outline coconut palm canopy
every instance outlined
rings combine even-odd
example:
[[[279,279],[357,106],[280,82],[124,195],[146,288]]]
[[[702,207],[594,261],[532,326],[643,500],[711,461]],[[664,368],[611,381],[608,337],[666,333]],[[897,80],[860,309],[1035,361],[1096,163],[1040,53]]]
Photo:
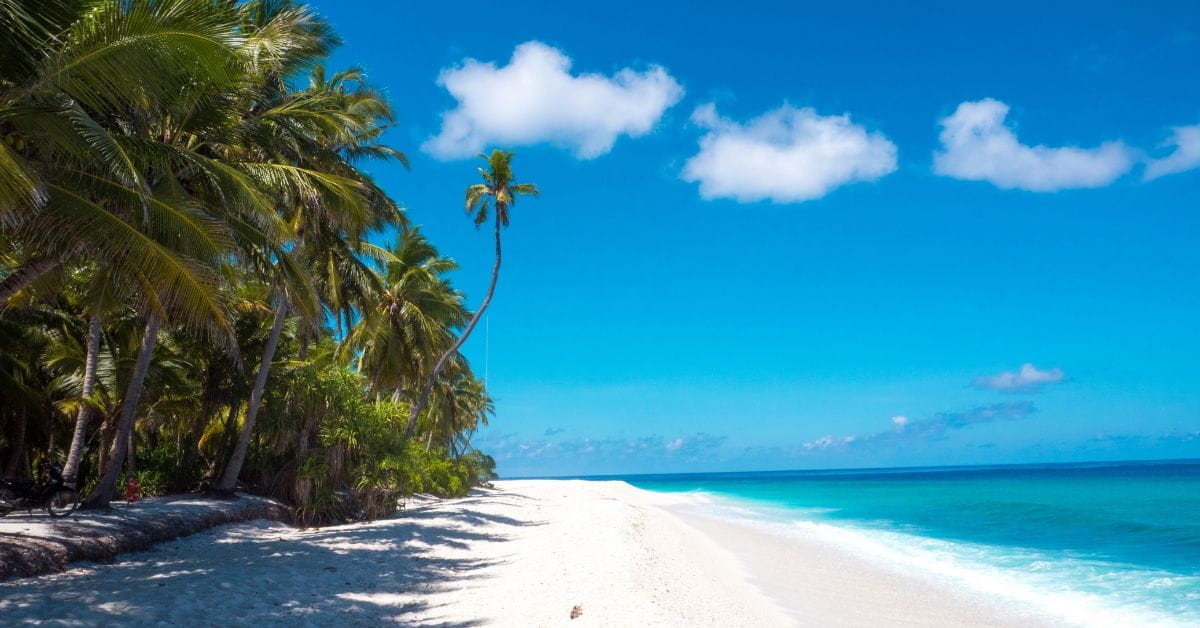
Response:
[[[399,494],[420,490],[456,494],[489,477],[493,462],[470,447],[469,437],[492,413],[492,400],[455,343],[473,313],[446,276],[456,265],[438,253],[364,167],[374,161],[408,162],[404,153],[380,140],[395,118],[390,102],[358,68],[330,71],[324,64],[341,41],[329,24],[302,3],[279,0],[224,2],[205,0],[0,0],[0,270],[0,462],[6,475],[24,476],[44,460],[66,463],[65,475],[103,507],[131,475],[152,492],[245,488],[286,499],[304,520],[387,513]],[[412,431],[405,432],[416,389],[433,374],[434,356],[446,355],[431,384],[437,392]],[[394,245],[380,247],[367,240],[382,233],[396,233]]]

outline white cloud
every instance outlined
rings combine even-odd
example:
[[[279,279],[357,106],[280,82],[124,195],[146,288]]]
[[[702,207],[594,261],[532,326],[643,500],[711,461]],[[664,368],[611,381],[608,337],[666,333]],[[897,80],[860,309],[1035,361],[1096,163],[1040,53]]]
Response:
[[[1172,136],[1165,142],[1163,146],[1174,146],[1173,152],[1165,157],[1148,161],[1143,176],[1143,180],[1148,181],[1164,176],[1189,170],[1200,166],[1200,125],[1174,127]]]
[[[609,152],[619,135],[635,137],[649,133],[665,111],[682,97],[683,87],[660,66],[652,66],[642,73],[626,67],[609,77],[597,74],[570,74],[572,60],[557,49],[533,40],[516,46],[508,65],[502,67],[468,58],[461,66],[443,70],[438,80],[458,102],[457,106],[443,114],[441,132],[422,145],[425,151],[441,159],[467,158],[491,146],[509,147],[547,142],[570,150],[580,159],[591,159]]]
[[[673,440],[667,443],[664,447],[669,451],[673,451],[677,450],[684,445],[684,439],[677,437]]]
[[[897,170],[896,146],[879,132],[868,133],[864,127],[852,123],[849,115],[821,116],[810,108],[797,109],[787,104],[742,124],[720,117],[713,103],[697,107],[691,120],[708,131],[700,140],[700,151],[686,162],[681,177],[686,181],[700,183],[700,195],[705,199],[732,198],[742,203],[768,199],[778,203],[791,203],[821,198],[839,186],[856,181],[873,181]]]
[[[813,441],[807,442],[802,445],[805,450],[820,449],[829,448],[834,442],[834,438],[830,433]]]
[[[943,148],[934,154],[934,173],[960,179],[990,182],[1002,188],[1016,188],[1030,191],[1047,192],[1063,189],[1096,187],[1107,185],[1128,171],[1133,165],[1132,152],[1121,142],[1106,142],[1095,148],[1031,146],[1022,144],[1011,129],[1003,123],[1010,108],[1004,103],[990,98],[978,101],[961,103],[953,114],[939,121],[943,128],[939,138]]]
[[[873,447],[881,445],[941,439],[951,432],[968,428],[975,425],[1005,421],[1024,420],[1036,410],[1032,403],[1024,401],[993,404],[955,412],[942,412],[923,419],[911,420],[902,414],[891,418],[895,428],[873,433],[848,435],[843,437],[836,437],[830,434],[802,444],[800,449],[792,449],[798,453],[828,451],[843,451]],[[1039,383],[1051,383],[1055,371],[1038,371],[1034,374],[1026,372],[1025,376]],[[1061,381],[1063,375],[1058,370],[1056,381]],[[1002,375],[1017,376],[1011,373]]]
[[[1061,369],[1057,368],[1046,370],[1037,369],[1032,363],[1024,363],[1017,372],[1007,371],[995,375],[977,378],[973,383],[975,387],[995,390],[1003,392],[1035,392],[1039,390],[1045,385],[1056,384],[1064,381],[1065,375]]]

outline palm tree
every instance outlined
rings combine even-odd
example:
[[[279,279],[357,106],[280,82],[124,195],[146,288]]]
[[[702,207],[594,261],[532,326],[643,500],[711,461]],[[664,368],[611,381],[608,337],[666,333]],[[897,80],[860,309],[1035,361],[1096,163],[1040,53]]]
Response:
[[[233,7],[200,0],[83,3],[64,0],[0,0],[0,48],[0,185],[0,236],[21,240],[27,253],[0,283],[0,305],[41,276],[73,259],[95,259],[114,270],[134,274],[162,294],[191,295],[179,302],[203,310],[204,273],[161,238],[205,238],[212,235],[173,191],[156,180],[150,167],[168,156],[156,146],[163,138],[127,130],[139,128],[208,90],[234,84],[239,40]],[[212,312],[191,312],[200,319]]]
[[[0,0],[0,466],[25,474],[32,463],[66,453],[66,473],[80,485],[93,468],[99,477],[89,503],[107,506],[121,474],[150,467],[160,490],[187,490],[202,483],[202,469],[230,488],[244,472],[258,489],[302,507],[306,517],[345,514],[338,496],[347,490],[381,514],[394,506],[397,492],[424,488],[460,495],[479,464],[455,456],[456,445],[491,412],[486,390],[457,349],[477,321],[444,274],[456,268],[415,230],[402,230],[397,244],[376,247],[367,236],[405,223],[403,212],[359,165],[377,157],[406,163],[403,154],[381,143],[393,115],[385,97],[354,68],[327,76],[321,64],[339,41],[326,22],[295,0]],[[485,189],[467,203],[481,225],[497,209],[497,264],[484,309],[491,298],[499,267],[499,237],[514,196],[537,190],[512,183],[507,156],[485,173]],[[410,447],[406,417],[436,362],[419,429],[428,450]]]
[[[494,412],[494,406],[483,381],[477,378],[461,356],[451,361],[444,370],[445,376],[439,379],[439,383],[431,397],[431,403],[422,422],[426,430],[426,451],[436,444],[449,455],[455,455],[456,440],[462,435],[472,433],[481,425],[487,425],[489,416]]]
[[[441,256],[416,226],[403,229],[380,278],[383,288],[370,306],[363,309],[363,316],[350,330],[340,350],[343,360],[357,352],[356,371],[368,379],[368,393],[378,396],[381,391],[392,391],[393,400],[398,398],[408,384],[422,380],[431,360],[453,342],[455,329],[459,329],[469,320],[470,314],[463,305],[463,297],[443,275],[458,268],[453,260]]]
[[[259,138],[276,153],[271,156],[276,164],[289,163],[287,187],[279,208],[284,219],[297,227],[292,250],[273,254],[280,268],[285,260],[302,267],[315,267],[315,271],[302,275],[306,294],[309,275],[325,278],[326,294],[333,297],[331,308],[336,318],[351,317],[344,287],[354,285],[361,301],[363,290],[380,288],[369,269],[356,254],[374,249],[364,239],[366,231],[404,221],[396,205],[353,162],[364,157],[395,158],[407,165],[404,154],[377,142],[393,115],[381,94],[369,87],[356,69],[338,74],[326,81],[322,66],[315,67],[308,89],[290,93],[284,85],[274,85],[275,73],[268,72],[259,91],[272,93],[274,99],[261,104],[264,110],[249,117],[244,125],[246,135]],[[220,491],[233,491],[245,460],[272,361],[290,307],[296,302],[296,278],[271,267],[268,271],[277,282],[275,319],[251,393],[240,437],[217,486]],[[317,318],[317,307],[301,313],[310,324]],[[312,28],[314,22],[288,22],[288,28]],[[295,18],[285,13],[272,21]]]
[[[488,290],[480,306],[456,341],[442,354],[429,373],[416,401],[410,411],[405,433],[406,439],[411,438],[416,428],[418,418],[425,406],[442,370],[470,335],[492,300],[501,264],[501,229],[509,225],[509,210],[519,195],[539,196],[539,191],[534,183],[515,183],[511,163],[514,153],[494,149],[490,155],[480,155],[487,163],[487,169],[480,168],[479,172],[484,182],[469,186],[466,191],[465,206],[467,213],[473,216],[475,225],[479,227],[488,220],[490,205],[494,204],[495,259]]]
[[[63,476],[66,483],[73,486],[77,484],[79,467],[82,460],[89,425],[95,410],[95,399],[103,326],[105,313],[116,308],[122,297],[113,276],[99,272],[94,268],[90,268],[83,293],[84,307],[88,321],[82,380],[80,384],[79,405],[66,460],[63,466]]]

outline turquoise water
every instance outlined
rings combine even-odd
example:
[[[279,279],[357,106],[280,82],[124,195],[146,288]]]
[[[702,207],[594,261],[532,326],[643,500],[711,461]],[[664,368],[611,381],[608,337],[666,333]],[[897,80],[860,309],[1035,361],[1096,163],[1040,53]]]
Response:
[[[619,478],[650,491],[695,492],[711,497],[711,511],[836,543],[855,545],[855,550],[891,562],[904,561],[941,577],[1040,607],[1061,618],[1086,623],[1200,625],[1200,460],[1180,461],[837,471],[697,474],[626,476]]]

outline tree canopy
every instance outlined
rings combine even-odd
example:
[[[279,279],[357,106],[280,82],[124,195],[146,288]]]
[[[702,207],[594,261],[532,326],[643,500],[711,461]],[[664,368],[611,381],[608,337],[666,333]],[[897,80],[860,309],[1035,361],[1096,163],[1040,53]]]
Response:
[[[341,41],[328,23],[302,3],[285,0],[0,0],[0,366],[0,462],[6,475],[27,476],[42,460],[66,463],[66,475],[103,507],[131,474],[151,493],[241,487],[288,501],[304,522],[387,514],[401,495],[421,490],[454,496],[491,477],[495,462],[470,446],[470,436],[494,411],[486,386],[457,349],[476,317],[447,275],[455,269],[363,167],[386,160],[409,167],[404,153],[383,141],[395,115],[388,99],[357,67],[329,72],[324,63]],[[414,403],[429,380],[430,402]]]

